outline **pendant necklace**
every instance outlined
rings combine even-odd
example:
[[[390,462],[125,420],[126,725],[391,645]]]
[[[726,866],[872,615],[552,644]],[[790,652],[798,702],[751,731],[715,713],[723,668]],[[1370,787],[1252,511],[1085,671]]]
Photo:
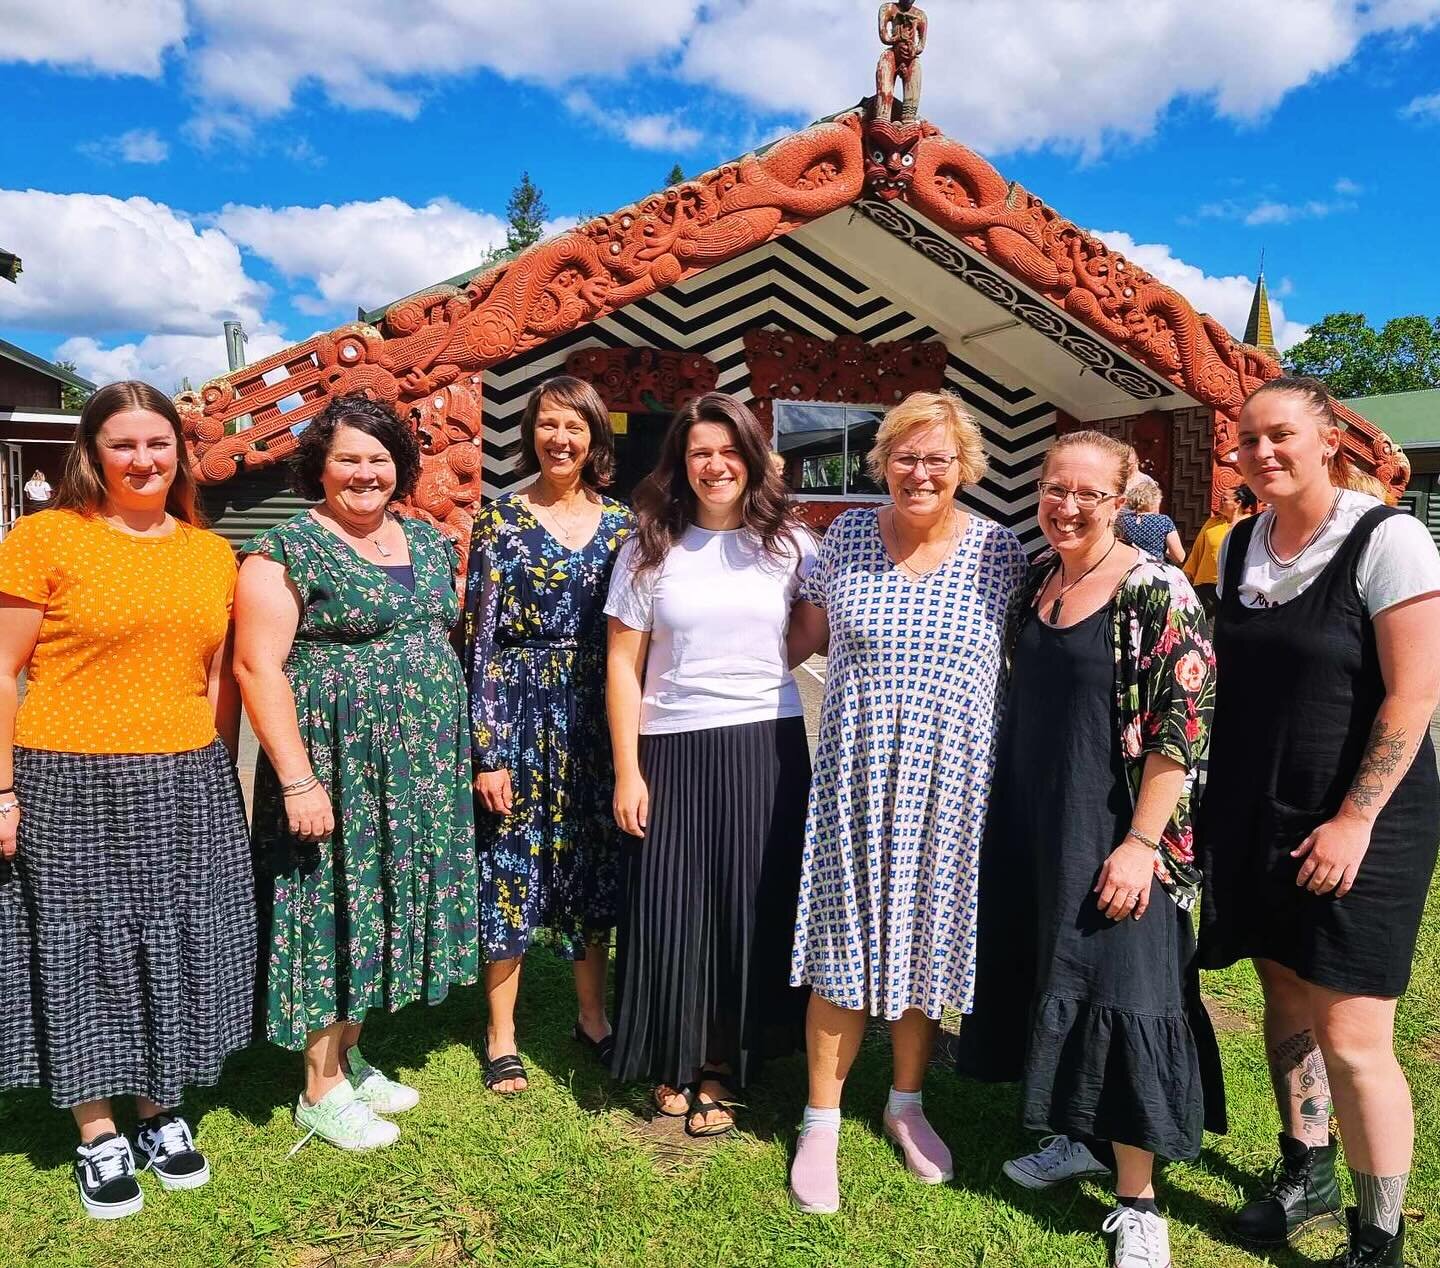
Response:
[[[949,558],[958,535],[959,515],[952,510],[951,530],[943,553],[939,562],[930,568],[922,571],[913,568],[906,561],[897,559],[896,562],[901,570],[915,580],[922,580],[938,570]]]
[[[336,523],[343,531],[353,537],[358,537],[371,543],[382,559],[391,557],[392,551],[384,546],[378,539],[378,534],[386,526],[383,518],[380,527],[376,529],[374,535],[367,535],[353,532],[337,518]],[[312,518],[318,519],[312,510]]]
[[[1061,586],[1049,610],[1047,622],[1052,627],[1056,625],[1060,617],[1064,597],[1103,564],[1119,543],[1119,539],[1115,538],[1103,556],[1071,583],[1064,584],[1064,566],[1062,561],[1060,569]]]

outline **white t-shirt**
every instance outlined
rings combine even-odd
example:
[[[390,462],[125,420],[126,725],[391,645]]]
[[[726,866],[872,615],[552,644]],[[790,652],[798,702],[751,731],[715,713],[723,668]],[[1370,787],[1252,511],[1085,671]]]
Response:
[[[786,559],[772,559],[748,530],[713,531],[691,526],[658,567],[637,578],[634,571],[637,542],[633,537],[620,548],[604,611],[633,629],[650,631],[640,719],[640,734],[653,735],[692,731],[803,715],[798,689],[786,662],[785,639],[790,609],[818,551],[815,539],[803,528],[793,531]]]
[[[1239,596],[1243,606],[1256,608],[1279,606],[1299,596],[1319,575],[1363,515],[1382,503],[1369,494],[1342,489],[1331,517],[1296,562],[1282,567],[1276,564],[1265,544],[1273,513],[1268,511],[1258,514],[1246,554]],[[1365,610],[1372,616],[1402,601],[1440,590],[1440,555],[1424,524],[1409,514],[1398,514],[1383,521],[1373,533],[1357,561],[1356,585]],[[1218,592],[1223,593],[1228,545],[1233,539],[1233,531],[1220,546]]]

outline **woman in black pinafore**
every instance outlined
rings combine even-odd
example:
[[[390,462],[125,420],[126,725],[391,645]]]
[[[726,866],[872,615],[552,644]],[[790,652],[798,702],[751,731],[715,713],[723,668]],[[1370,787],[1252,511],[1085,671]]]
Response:
[[[1232,1231],[1251,1244],[1280,1245],[1309,1224],[1338,1218],[1340,1201],[1328,1128],[1332,1095],[1359,1203],[1349,1214],[1348,1266],[1403,1263],[1402,1201],[1413,1145],[1409,1091],[1393,1051],[1394,1006],[1408,984],[1418,929],[1437,852],[1440,787],[1427,727],[1440,693],[1433,646],[1440,623],[1440,563],[1420,524],[1366,496],[1331,487],[1340,431],[1323,387],[1315,380],[1282,378],[1253,394],[1240,418],[1239,472],[1271,512],[1236,526],[1224,545],[1215,644],[1218,680],[1209,780],[1196,834],[1204,877],[1200,950],[1202,967],[1221,968],[1250,957],[1265,987],[1267,1049],[1282,1120],[1281,1157],[1263,1194],[1238,1213]]]

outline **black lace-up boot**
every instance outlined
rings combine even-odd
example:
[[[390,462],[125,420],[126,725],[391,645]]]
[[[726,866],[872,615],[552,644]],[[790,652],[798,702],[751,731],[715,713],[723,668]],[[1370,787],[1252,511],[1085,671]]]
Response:
[[[1340,1223],[1343,1207],[1335,1172],[1336,1142],[1313,1148],[1281,1133],[1280,1138],[1281,1158],[1272,1169],[1261,1195],[1244,1206],[1233,1219],[1230,1228],[1236,1239],[1254,1246],[1275,1246],[1284,1245],[1305,1230],[1319,1225]]]
[[[1332,1262],[1333,1268],[1408,1268],[1404,1256],[1404,1225],[1403,1218],[1397,1232],[1392,1235],[1381,1228],[1361,1221],[1358,1210],[1352,1207],[1346,1210],[1348,1233],[1347,1245],[1337,1252]]]

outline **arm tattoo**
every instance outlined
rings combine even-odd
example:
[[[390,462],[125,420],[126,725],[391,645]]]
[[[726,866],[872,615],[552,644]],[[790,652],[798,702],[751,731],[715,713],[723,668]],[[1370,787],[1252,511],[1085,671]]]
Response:
[[[1390,779],[1408,755],[1409,743],[1404,729],[1400,727],[1388,727],[1384,721],[1377,717],[1368,739],[1348,795],[1356,807],[1361,808],[1384,804],[1390,790]]]

